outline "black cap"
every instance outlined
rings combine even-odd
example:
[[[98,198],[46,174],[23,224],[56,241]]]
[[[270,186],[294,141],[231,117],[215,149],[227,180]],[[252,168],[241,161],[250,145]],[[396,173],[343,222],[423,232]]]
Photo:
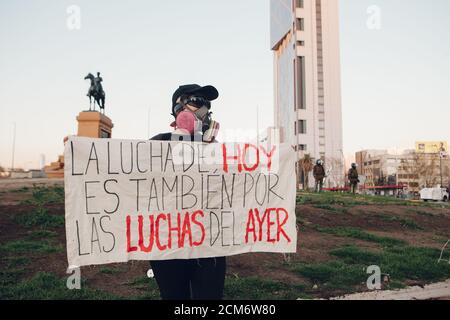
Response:
[[[172,99],[172,112],[174,111],[173,108],[174,108],[179,97],[183,95],[197,95],[206,99],[209,101],[213,101],[219,97],[219,94],[216,88],[212,86],[208,85],[209,86],[203,86],[203,87],[197,84],[190,84],[186,85],[183,85],[178,88],[174,93]]]

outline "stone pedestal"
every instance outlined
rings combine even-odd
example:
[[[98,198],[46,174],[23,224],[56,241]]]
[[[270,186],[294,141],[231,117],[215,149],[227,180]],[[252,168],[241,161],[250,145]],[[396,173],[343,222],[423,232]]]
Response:
[[[84,111],[79,114],[77,118],[78,124],[78,136],[96,138],[112,138],[112,132],[113,124],[110,118],[98,112],[94,111]]]
[[[113,124],[110,118],[98,112],[94,111],[83,111],[77,116],[78,126],[78,131],[77,136],[87,137],[94,138],[112,138],[112,132]],[[45,166],[44,170],[48,178],[64,178],[64,158],[62,155],[58,157],[58,161],[54,162],[47,166]]]

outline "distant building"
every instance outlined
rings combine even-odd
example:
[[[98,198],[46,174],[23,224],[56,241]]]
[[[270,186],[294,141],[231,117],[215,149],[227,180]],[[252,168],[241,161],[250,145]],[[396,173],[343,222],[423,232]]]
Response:
[[[435,187],[439,185],[446,186],[450,186],[450,158],[440,152],[430,153],[426,153],[425,150],[437,150],[426,148],[424,149],[420,147],[413,150],[406,150],[399,153],[393,153],[386,150],[363,150],[355,153],[355,157],[359,172],[365,179],[365,186],[369,187],[384,186],[404,186],[410,192],[416,192],[425,187]],[[420,143],[415,145],[420,146]]]
[[[303,158],[305,154],[309,154],[314,160],[322,158],[328,167],[332,169],[326,183],[331,186],[344,185],[344,164],[342,130],[339,28],[339,19],[338,0],[271,0],[271,48],[274,52],[274,91],[275,103],[274,114],[275,126],[280,129],[280,135],[281,141],[291,144],[297,151],[299,160]]]
[[[44,171],[40,170],[29,170],[27,171],[11,171],[10,176],[10,178],[15,179],[28,179],[43,178],[46,176],[45,175]]]

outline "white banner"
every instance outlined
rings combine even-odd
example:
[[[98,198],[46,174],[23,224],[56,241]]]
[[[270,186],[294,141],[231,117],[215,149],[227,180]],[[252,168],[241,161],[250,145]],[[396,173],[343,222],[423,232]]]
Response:
[[[235,255],[250,252],[267,252],[290,253],[296,252],[297,237],[295,207],[295,153],[289,145],[220,144],[102,139],[71,137],[65,146],[65,213],[68,263],[70,267],[140,260],[159,260],[200,258]]]

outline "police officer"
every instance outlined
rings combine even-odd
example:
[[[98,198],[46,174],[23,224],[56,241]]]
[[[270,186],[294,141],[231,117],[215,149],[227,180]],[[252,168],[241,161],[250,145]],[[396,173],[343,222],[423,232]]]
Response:
[[[360,181],[359,179],[359,175],[357,169],[357,165],[356,163],[352,163],[351,167],[349,170],[348,174],[348,178],[350,183],[351,193],[355,194],[357,189],[357,186]]]
[[[324,177],[325,179],[325,170],[323,165],[323,161],[320,159],[316,161],[316,164],[313,169],[313,173],[315,180],[315,192],[322,192]]]

